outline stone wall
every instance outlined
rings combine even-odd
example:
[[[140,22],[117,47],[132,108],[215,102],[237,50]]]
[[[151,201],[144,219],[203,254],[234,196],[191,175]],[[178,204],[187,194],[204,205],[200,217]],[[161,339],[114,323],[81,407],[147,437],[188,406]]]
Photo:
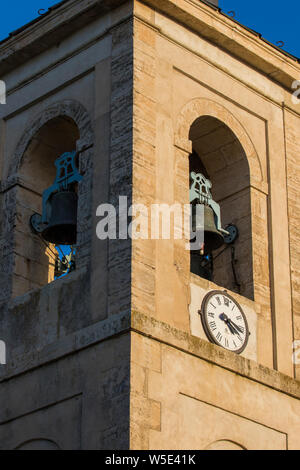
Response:
[[[0,417],[1,448],[126,449],[129,445],[130,318],[131,288],[131,244],[129,240],[102,242],[96,238],[96,209],[100,203],[116,203],[120,194],[132,198],[132,127],[133,33],[130,3],[117,1],[91,23],[87,20],[86,29],[78,31],[40,56],[31,57],[31,67],[26,64],[6,77],[10,96],[7,108],[1,108],[1,129],[5,128],[5,140],[1,141],[0,282],[0,336],[7,344],[7,365],[0,369],[0,387],[1,401],[6,404]],[[78,228],[77,269],[69,275],[47,285],[46,273],[47,263],[43,263],[44,249],[28,227],[31,212],[41,212],[41,191],[52,184],[55,174],[52,170],[54,154],[71,150],[66,128],[62,125],[53,135],[54,121],[72,120],[78,131],[74,143],[78,150],[93,146],[81,153],[79,161],[80,170],[84,177],[78,188]],[[34,158],[38,165],[33,175],[29,170]],[[119,9],[110,12],[110,7],[122,5]],[[25,262],[30,259],[30,270]]]
[[[224,123],[235,135],[246,155],[250,172],[250,199],[239,197],[236,206],[239,213],[240,229],[244,242],[240,248],[236,269],[242,271],[246,295],[254,299],[257,317],[257,341],[258,361],[266,366],[273,367],[292,376],[295,372],[292,360],[293,330],[290,296],[290,286],[288,220],[285,205],[287,201],[285,163],[285,140],[281,102],[288,99],[284,89],[236,58],[229,53],[220,53],[216,45],[205,40],[200,33],[196,34],[198,15],[204,14],[204,7],[186,7],[189,13],[195,15],[193,29],[174,22],[171,18],[140,2],[135,3],[134,68],[134,117],[133,198],[135,202],[179,204],[188,203],[188,157],[192,150],[189,134],[191,125],[202,116],[211,116]],[[186,240],[133,240],[132,290],[132,308],[140,311],[185,331],[190,332],[189,316],[190,290],[189,256],[184,247]],[[252,276],[245,275],[245,266],[249,272],[252,263]],[[215,288],[223,288],[221,277]],[[278,218],[282,221],[280,232],[278,228]],[[228,222],[230,209],[225,211]]]
[[[300,392],[299,383],[284,375],[259,365],[255,362],[233,354],[202,340],[134,311],[132,318],[132,325],[135,331],[132,335],[131,352],[132,357],[131,386],[131,449],[189,449],[202,450],[209,448],[229,450],[238,448],[252,450],[286,450],[299,449],[299,420]]]
[[[299,338],[297,307],[297,189],[298,112],[286,113],[284,130],[282,102],[290,106],[290,96],[284,88],[297,65],[256,38],[246,36],[226,18],[202,2],[147,0],[147,5],[141,2],[82,0],[63,4],[65,27],[55,12],[42,19],[42,26],[28,33],[26,48],[23,36],[12,38],[0,48],[9,93],[6,108],[0,108],[0,205],[0,339],[7,342],[8,362],[0,371],[0,446],[5,449],[46,447],[68,449],[264,448],[289,449],[299,448],[299,383],[293,379],[292,341]],[[128,196],[128,203],[188,203],[188,157],[192,150],[189,134],[191,124],[203,114],[219,119],[231,129],[244,150],[250,169],[253,300],[236,298],[252,312],[253,341],[248,355],[238,356],[209,343],[192,324],[192,314],[206,291],[222,287],[191,275],[186,240],[132,240],[99,241],[96,234],[98,204],[110,202],[117,206],[119,195]],[[18,212],[17,199],[26,202],[18,172],[20,161],[34,132],[58,110],[74,119],[80,131],[79,149],[94,142],[94,147],[81,156],[80,167],[85,176],[79,190],[79,268],[67,277],[43,287],[32,284],[26,294],[12,299],[16,224],[29,217],[27,211]],[[7,47],[15,41],[15,59],[19,66],[14,71]],[[228,51],[217,47],[226,34]],[[291,293],[295,316],[292,320]],[[250,252],[245,250],[243,264]],[[52,35],[53,22],[58,26]]]
[[[76,335],[58,343],[44,355],[27,357],[26,363],[15,365],[15,373],[12,369],[5,379],[0,380],[0,395],[2,405],[0,415],[0,449],[11,450],[30,445],[33,450],[39,450],[40,441],[49,441],[62,450],[129,449],[129,428],[130,338],[128,334],[103,341],[103,330],[94,328],[89,330],[82,330],[80,335]],[[104,325],[106,338],[107,333],[120,332],[120,328],[114,329],[111,322],[111,329],[108,324]]]
[[[293,309],[293,332],[294,340],[299,342],[300,338],[300,249],[300,239],[299,230],[300,208],[299,196],[300,178],[300,169],[299,158],[300,152],[299,131],[300,117],[288,111],[285,114],[286,141],[287,155],[286,153],[287,175],[288,207],[289,221],[290,250],[291,262],[292,301]],[[300,364],[295,364],[297,378],[300,379]],[[299,351],[299,343],[296,350]]]

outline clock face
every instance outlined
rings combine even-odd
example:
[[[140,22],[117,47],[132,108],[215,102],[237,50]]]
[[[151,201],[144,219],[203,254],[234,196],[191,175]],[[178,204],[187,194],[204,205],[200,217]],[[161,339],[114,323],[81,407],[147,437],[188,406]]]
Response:
[[[239,354],[244,350],[248,343],[249,331],[247,320],[244,313],[238,303],[229,295],[224,291],[212,291],[207,294],[203,300],[201,310],[201,319],[204,330],[209,340],[214,343],[228,350],[235,352]]]

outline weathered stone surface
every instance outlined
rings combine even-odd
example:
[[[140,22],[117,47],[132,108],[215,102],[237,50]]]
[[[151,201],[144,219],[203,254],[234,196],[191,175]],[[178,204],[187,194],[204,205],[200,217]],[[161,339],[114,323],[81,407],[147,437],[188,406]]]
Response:
[[[0,108],[0,338],[7,344],[7,365],[0,368],[0,447],[4,449],[24,448],[73,449],[237,449],[299,449],[299,365],[292,363],[292,341],[300,339],[298,203],[299,109],[291,101],[288,89],[300,68],[296,62],[235,24],[205,3],[182,0],[112,1],[83,0],[61,4],[38,22],[8,39],[0,48],[0,68],[8,85],[8,104]],[[149,210],[152,203],[188,203],[189,153],[196,150],[213,181],[216,198],[222,206],[223,223],[237,223],[240,235],[236,245],[236,270],[241,289],[234,283],[229,249],[216,259],[214,283],[190,273],[189,251],[185,249],[186,240],[97,240],[97,205],[104,203],[118,204],[120,196],[126,196],[128,204],[143,203]],[[53,283],[48,253],[41,240],[28,228],[30,214],[41,211],[41,192],[53,182],[55,154],[75,149],[84,150],[79,157],[79,168],[84,177],[79,185],[77,270]],[[198,308],[206,291],[228,288],[248,314],[253,335],[247,352],[239,356],[211,344],[199,328]]]

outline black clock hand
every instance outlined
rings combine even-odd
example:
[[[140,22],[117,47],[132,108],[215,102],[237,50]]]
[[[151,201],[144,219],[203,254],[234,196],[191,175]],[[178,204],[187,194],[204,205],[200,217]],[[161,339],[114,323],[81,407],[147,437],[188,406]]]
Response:
[[[230,319],[229,320],[229,321],[236,330],[238,330],[238,332],[243,333],[244,331],[236,324]]]
[[[234,326],[230,324],[230,320],[228,319],[227,315],[225,315],[224,313],[220,315],[220,319],[224,321],[228,327],[230,331],[232,334],[236,334],[237,331],[235,330]]]
[[[240,335],[239,334],[239,332],[234,325],[235,324],[232,324],[230,319],[228,319],[228,323],[226,324],[230,325],[234,332],[234,334]]]

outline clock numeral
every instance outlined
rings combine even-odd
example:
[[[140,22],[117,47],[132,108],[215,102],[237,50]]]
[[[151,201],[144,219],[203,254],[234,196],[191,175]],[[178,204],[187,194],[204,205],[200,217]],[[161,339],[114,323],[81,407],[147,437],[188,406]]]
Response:
[[[224,305],[228,307],[229,307],[229,302],[230,302],[228,298],[227,297],[223,297]]]
[[[216,309],[216,307],[211,301],[210,304],[211,305]]]
[[[229,347],[229,342],[227,338],[225,338],[225,347]]]
[[[220,297],[216,297],[218,304],[219,305],[221,305],[221,302]]]
[[[214,318],[215,314],[213,312],[209,312],[208,315],[209,317]]]
[[[239,326],[239,328],[241,331],[241,333],[244,333],[245,332],[245,328],[243,326]]]
[[[210,321],[212,322],[209,322],[210,328],[211,326],[212,331],[215,331],[217,329],[216,324],[214,321]]]
[[[237,335],[237,338],[241,341],[239,342],[243,342],[243,340],[240,335]]]
[[[222,339],[222,336],[220,332],[218,332],[217,336],[216,334],[216,338],[220,343]]]
[[[234,340],[233,341],[234,347],[237,348],[237,346]]]
[[[236,317],[236,320],[242,320],[242,316],[240,315]]]

